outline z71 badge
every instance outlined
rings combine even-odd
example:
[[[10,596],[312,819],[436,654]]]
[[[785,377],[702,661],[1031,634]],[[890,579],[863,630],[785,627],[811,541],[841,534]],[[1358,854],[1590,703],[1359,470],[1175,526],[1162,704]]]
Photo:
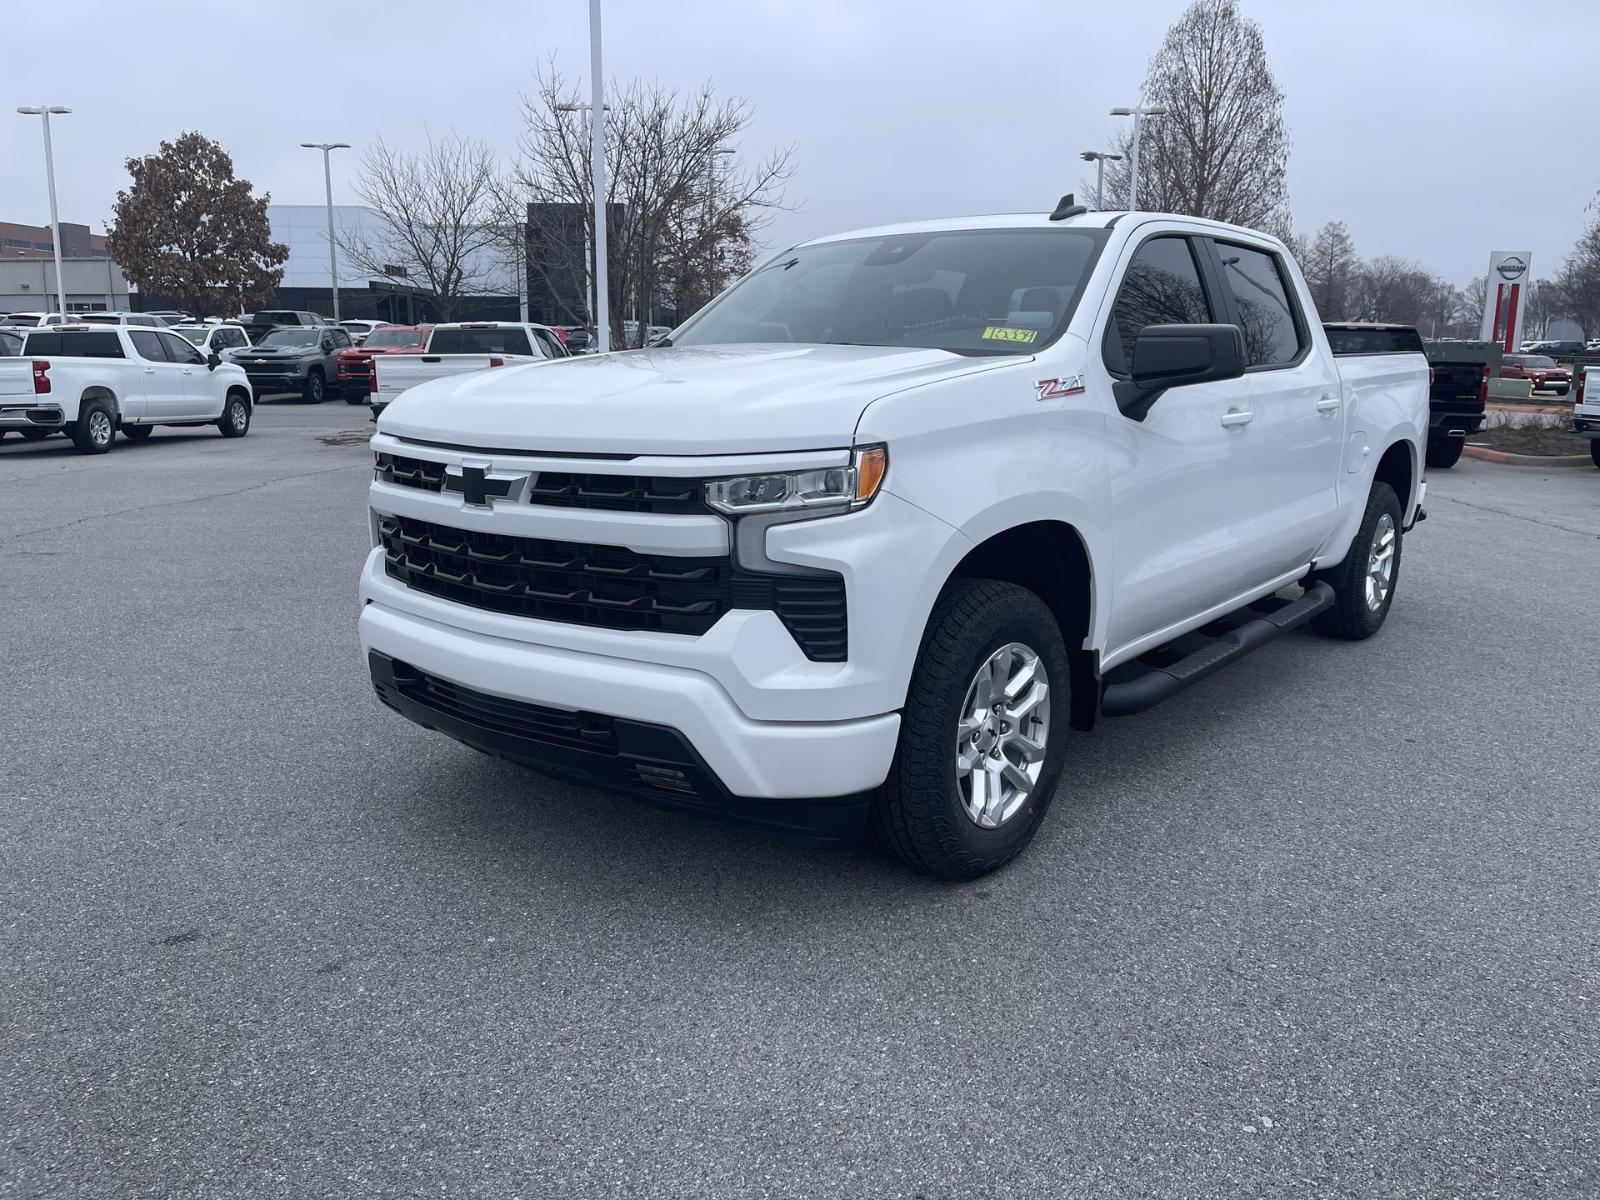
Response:
[[[1086,389],[1082,375],[1076,375],[1070,377],[1045,379],[1036,381],[1036,399],[1041,401],[1054,398],[1083,393]]]

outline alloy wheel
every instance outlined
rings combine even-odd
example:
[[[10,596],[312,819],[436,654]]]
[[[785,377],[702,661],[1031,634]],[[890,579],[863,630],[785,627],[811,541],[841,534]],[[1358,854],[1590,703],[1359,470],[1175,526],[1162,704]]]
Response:
[[[1035,650],[1015,641],[997,649],[979,667],[966,692],[956,733],[956,774],[958,789],[966,815],[981,828],[996,829],[1014,816],[1033,793],[1043,769],[1050,728],[1050,687],[1045,665]]]
[[[1369,551],[1369,559],[1365,582],[1365,597],[1368,608],[1375,612],[1381,609],[1389,596],[1393,583],[1396,542],[1396,526],[1391,514],[1385,512],[1380,516],[1375,528]]]

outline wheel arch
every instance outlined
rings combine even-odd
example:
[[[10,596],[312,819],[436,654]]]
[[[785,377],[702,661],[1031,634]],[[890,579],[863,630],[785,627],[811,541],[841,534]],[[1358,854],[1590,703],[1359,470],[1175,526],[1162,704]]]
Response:
[[[958,578],[989,579],[1016,584],[1038,594],[1052,612],[1062,632],[1072,666],[1072,725],[1083,730],[1092,726],[1098,710],[1098,654],[1090,649],[1095,622],[1097,579],[1088,541],[1077,525],[1058,518],[1037,518],[1003,526],[975,542],[950,571],[944,586]]]
[[[120,403],[114,391],[108,386],[101,384],[90,384],[83,389],[79,397],[78,404],[80,411],[86,402],[93,400],[106,400],[110,405],[114,423],[120,425],[121,418]]]

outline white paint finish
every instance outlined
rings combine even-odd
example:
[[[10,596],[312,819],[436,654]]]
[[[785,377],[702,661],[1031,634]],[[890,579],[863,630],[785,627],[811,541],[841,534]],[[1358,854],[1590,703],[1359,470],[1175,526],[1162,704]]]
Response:
[[[754,721],[742,715],[716,681],[692,670],[494,638],[374,603],[363,607],[359,625],[363,654],[374,649],[429,672],[497,696],[572,710],[591,711],[672,727],[683,733],[725,786],[738,797],[804,798],[846,795],[876,787],[887,775],[898,736],[900,718],[895,712],[854,721]]]

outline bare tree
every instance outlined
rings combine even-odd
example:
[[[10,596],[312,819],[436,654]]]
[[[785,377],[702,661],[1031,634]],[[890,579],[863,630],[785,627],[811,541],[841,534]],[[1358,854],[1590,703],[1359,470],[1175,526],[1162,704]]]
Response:
[[[1364,320],[1416,325],[1427,331],[1429,314],[1437,310],[1436,298],[1442,283],[1420,265],[1390,256],[1384,256],[1362,264],[1355,274],[1353,284],[1353,305],[1357,316]]]
[[[1578,322],[1586,340],[1600,333],[1600,221],[1596,221],[1586,229],[1566,259],[1558,279],[1570,317]]]
[[[1558,280],[1543,279],[1531,282],[1526,289],[1526,329],[1532,338],[1547,338],[1552,322],[1567,315],[1568,307],[1564,291]]]
[[[751,109],[740,99],[717,99],[709,84],[691,95],[637,82],[624,87],[612,84],[604,117],[608,172],[608,266],[613,342],[620,345],[623,320],[632,311],[643,328],[658,305],[670,302],[681,315],[712,297],[750,257],[755,236],[773,210],[783,207],[782,186],[792,172],[792,149],[776,150],[750,167],[717,167],[751,119]],[[552,63],[538,75],[536,94],[524,98],[524,129],[514,178],[529,202],[528,233],[536,248],[530,260],[531,274],[559,298],[572,295],[575,273],[593,279],[592,264],[573,261],[579,253],[592,258],[593,226],[588,112],[577,109],[578,96]],[[594,309],[590,295],[588,312],[566,311],[569,320],[583,322]]]
[[[485,144],[453,136],[430,141],[420,155],[392,149],[381,138],[367,148],[354,190],[383,221],[383,232],[349,231],[340,237],[340,244],[351,261],[370,274],[390,274],[398,267],[411,282],[432,291],[440,320],[453,320],[463,296],[484,291],[497,275],[495,190],[496,170],[493,154]]]
[[[1283,234],[1293,234],[1288,215],[1287,174],[1289,139],[1282,112],[1284,96],[1269,69],[1260,25],[1241,16],[1235,0],[1196,0],[1169,29],[1162,45],[1153,58],[1141,92],[1144,104],[1164,106],[1167,114],[1145,121],[1140,164],[1140,203],[1143,208],[1212,218]],[[1124,132],[1117,147],[1124,160],[1107,164],[1106,191],[1122,207],[1129,202],[1131,132]]]
[[[1359,266],[1354,244],[1348,229],[1342,221],[1329,221],[1320,228],[1299,260],[1314,302],[1320,315],[1326,320],[1338,320],[1345,315],[1349,304],[1352,278]]]

